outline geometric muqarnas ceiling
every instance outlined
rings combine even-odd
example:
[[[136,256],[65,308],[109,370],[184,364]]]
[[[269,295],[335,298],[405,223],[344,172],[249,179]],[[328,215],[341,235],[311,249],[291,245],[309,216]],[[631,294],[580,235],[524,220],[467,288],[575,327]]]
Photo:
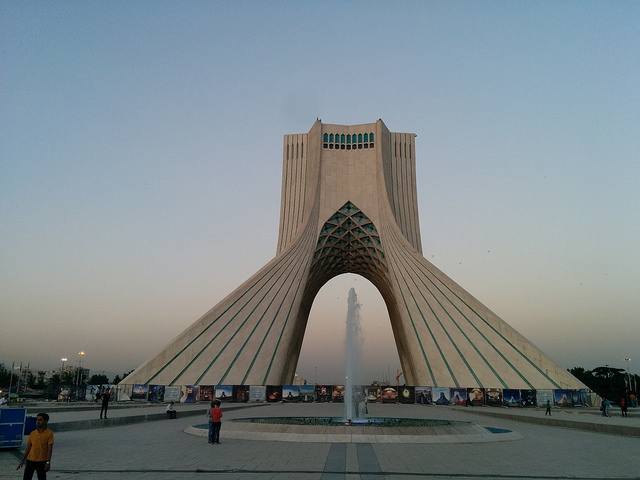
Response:
[[[281,213],[277,251],[274,258],[126,378],[126,383],[167,385],[268,384],[292,383],[311,306],[320,288],[335,276],[345,273],[359,274],[373,283],[385,301],[406,384],[430,386],[539,389],[584,388],[584,386],[423,256],[419,229],[415,164],[415,134],[390,132],[381,120],[369,124],[351,125],[322,124],[318,119],[308,133],[284,136]]]

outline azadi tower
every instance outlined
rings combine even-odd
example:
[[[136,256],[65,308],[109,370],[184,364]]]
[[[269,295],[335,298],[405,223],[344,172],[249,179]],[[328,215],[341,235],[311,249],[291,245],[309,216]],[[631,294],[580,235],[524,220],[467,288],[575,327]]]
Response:
[[[290,384],[293,379],[311,306],[320,288],[335,276],[346,273],[359,274],[375,284],[386,304],[406,383],[421,386],[533,389],[576,389],[585,387],[496,315],[423,257],[417,208],[415,134],[390,132],[382,121],[351,126],[324,124],[318,119],[308,133],[284,136],[282,192],[279,237],[275,257],[166,346],[158,355],[144,363],[125,379],[127,384],[192,385],[242,384],[247,385]]]

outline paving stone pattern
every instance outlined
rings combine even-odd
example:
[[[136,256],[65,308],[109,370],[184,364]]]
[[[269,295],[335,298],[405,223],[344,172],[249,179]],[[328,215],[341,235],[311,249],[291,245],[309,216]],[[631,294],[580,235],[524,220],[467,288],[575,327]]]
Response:
[[[192,406],[179,412],[176,421],[149,414],[162,412],[164,407],[115,408],[110,412],[114,427],[105,421],[101,426],[77,430],[62,430],[57,433],[49,479],[117,480],[230,479],[406,480],[419,478],[467,480],[485,478],[523,480],[640,478],[640,438],[613,433],[605,434],[552,425],[542,409],[519,409],[444,407],[413,405],[369,405],[370,415],[423,418],[436,418],[475,422],[480,425],[513,430],[522,435],[520,440],[501,442],[442,444],[346,443],[314,443],[311,438],[303,442],[260,441],[225,438],[225,422],[240,416],[341,416],[341,404],[270,404],[233,410],[225,407],[220,445],[207,444],[206,438],[185,433],[187,427],[206,422],[205,405]],[[603,418],[594,410],[575,411],[554,409],[552,417],[583,423],[640,427],[640,416],[633,412],[629,418]],[[0,479],[22,479],[22,471],[15,470],[21,450],[0,450]],[[53,408],[41,410],[51,413],[51,424],[85,420],[93,423],[97,410],[58,411]],[[153,419],[137,423],[116,423],[115,418],[135,416]],[[518,415],[527,421],[517,421]]]

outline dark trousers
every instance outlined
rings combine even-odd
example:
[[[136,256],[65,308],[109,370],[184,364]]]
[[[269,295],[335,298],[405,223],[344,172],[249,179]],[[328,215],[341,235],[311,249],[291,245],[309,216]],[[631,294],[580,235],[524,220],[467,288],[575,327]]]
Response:
[[[100,415],[100,418],[103,418],[103,412],[104,414],[104,418],[107,418],[107,415],[108,403],[106,404],[102,404]]]
[[[177,413],[174,409],[174,411],[168,411],[166,412],[167,414],[170,419],[176,419],[177,415]]]
[[[212,441],[215,443],[219,443],[219,439],[221,427],[221,422],[212,422],[212,432],[213,436]]]
[[[37,472],[37,480],[46,480],[46,470],[45,472],[46,461],[37,462],[26,460],[25,468],[24,471],[23,480],[32,480],[34,471]]]

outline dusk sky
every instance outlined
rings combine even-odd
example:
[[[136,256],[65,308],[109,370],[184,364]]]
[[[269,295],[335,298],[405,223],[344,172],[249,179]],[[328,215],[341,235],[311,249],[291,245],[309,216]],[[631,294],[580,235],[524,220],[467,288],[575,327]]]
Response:
[[[316,120],[345,125],[383,121],[392,132],[415,132],[419,212],[424,256],[565,368],[607,365],[640,370],[640,1],[570,1],[238,2],[188,1],[32,2],[4,0],[0,12],[0,363],[22,363],[41,370],[60,368],[62,356],[75,365],[84,350],[83,365],[95,372],[123,373],[139,366],[275,256],[279,222],[283,135],[307,132]],[[361,306],[366,378],[393,381],[400,366],[384,302],[374,287],[362,277],[346,274],[327,283],[315,300],[297,371],[311,382],[338,383],[343,377],[345,324],[348,290],[355,287]]]

